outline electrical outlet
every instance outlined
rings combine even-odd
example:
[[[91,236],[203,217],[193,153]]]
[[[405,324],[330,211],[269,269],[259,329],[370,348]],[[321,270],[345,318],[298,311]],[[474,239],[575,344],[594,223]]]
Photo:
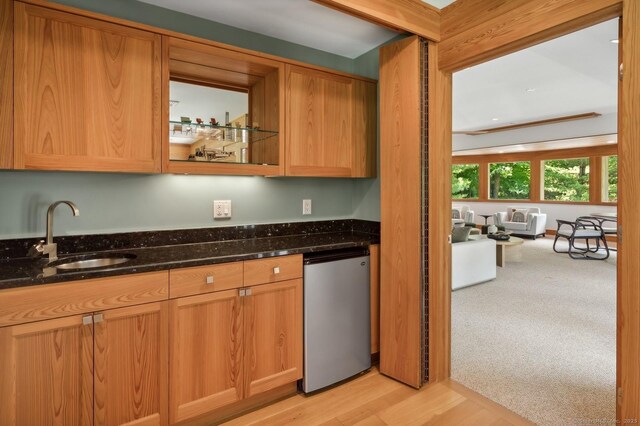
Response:
[[[231,210],[231,200],[214,200],[213,215],[215,219],[229,219],[232,217]]]
[[[311,215],[312,213],[312,200],[310,199],[305,199],[303,200],[302,213],[304,215]]]

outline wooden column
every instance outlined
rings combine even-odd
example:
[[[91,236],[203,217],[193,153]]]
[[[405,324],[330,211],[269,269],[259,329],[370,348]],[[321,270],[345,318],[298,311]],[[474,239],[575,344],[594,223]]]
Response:
[[[624,67],[624,77],[619,86],[618,165],[619,187],[618,219],[623,231],[618,244],[618,340],[617,361],[618,407],[617,416],[620,424],[628,423],[627,419],[640,420],[640,285],[640,265],[638,258],[640,251],[640,223],[637,219],[637,208],[640,197],[640,129],[640,42],[640,3],[636,0],[624,0],[621,48]]]
[[[531,168],[530,183],[530,195],[529,197],[531,201],[538,201],[542,199],[541,190],[543,186],[542,177],[542,161],[539,159],[532,159],[530,163]]]
[[[421,303],[421,201],[421,152],[420,115],[421,89],[419,59],[420,40],[415,36],[384,46],[380,51],[380,134],[381,218],[380,349],[380,372],[415,387],[421,387],[422,352],[421,347],[421,326],[423,319]]]
[[[429,198],[428,249],[429,269],[429,382],[433,383],[447,379],[450,375],[451,297],[451,246],[447,239],[451,229],[450,211],[451,207],[452,122],[452,84],[451,73],[438,70],[437,65],[439,58],[439,45],[429,43],[429,114],[428,118],[429,128],[429,137],[428,194]],[[486,163],[480,167],[486,177],[488,171]],[[488,189],[485,184],[485,194]]]

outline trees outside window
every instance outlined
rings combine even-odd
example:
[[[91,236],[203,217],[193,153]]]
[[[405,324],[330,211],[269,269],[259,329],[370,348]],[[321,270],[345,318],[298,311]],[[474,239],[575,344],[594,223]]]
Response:
[[[530,193],[531,164],[527,161],[515,162],[493,163],[489,163],[489,178],[490,182],[489,195],[490,199],[530,199]]]
[[[452,167],[452,198],[457,199],[474,199],[479,197],[479,164],[454,164]]]
[[[577,158],[574,159],[545,160],[543,169],[544,177],[543,181],[544,195],[544,200],[580,202],[589,202],[589,158]]]
[[[603,188],[602,201],[617,202],[618,170],[618,156],[609,156],[607,157],[603,157],[603,183],[602,190]]]

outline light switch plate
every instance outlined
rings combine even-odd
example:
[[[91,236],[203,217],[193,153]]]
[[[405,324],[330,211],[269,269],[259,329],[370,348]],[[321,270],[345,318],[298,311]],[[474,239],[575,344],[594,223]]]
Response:
[[[232,217],[231,204],[231,200],[214,200],[213,215],[215,219],[229,219]]]
[[[312,213],[312,200],[310,199],[304,199],[303,202],[303,209],[302,214],[305,215],[311,215]]]

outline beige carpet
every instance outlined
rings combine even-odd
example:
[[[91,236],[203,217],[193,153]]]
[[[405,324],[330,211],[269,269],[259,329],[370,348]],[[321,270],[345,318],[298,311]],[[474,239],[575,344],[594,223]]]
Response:
[[[616,252],[607,261],[572,260],[565,254],[557,254],[552,251],[552,239],[526,240],[522,248],[522,262],[507,263],[506,268],[498,268],[496,280],[452,292],[452,378],[532,421],[541,425],[615,424],[616,330]]]

